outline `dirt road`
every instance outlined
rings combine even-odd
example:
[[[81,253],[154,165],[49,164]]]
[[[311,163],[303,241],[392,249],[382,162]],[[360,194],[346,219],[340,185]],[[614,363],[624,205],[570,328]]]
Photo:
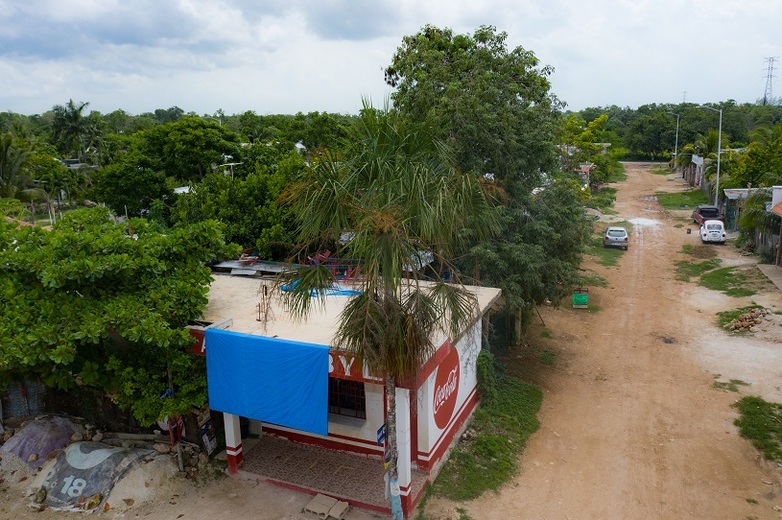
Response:
[[[736,432],[734,402],[742,395],[714,388],[714,380],[740,379],[751,384],[740,391],[780,402],[782,335],[774,329],[758,337],[737,340],[714,326],[715,313],[749,304],[749,300],[734,298],[674,279],[674,262],[687,258],[681,251],[684,244],[698,245],[697,232],[687,221],[688,212],[663,212],[653,196],[658,191],[677,191],[685,188],[675,176],[653,175],[648,164],[627,163],[628,180],[618,184],[617,212],[610,220],[634,222],[630,246],[616,268],[586,264],[609,282],[609,288],[589,288],[590,303],[601,309],[593,313],[571,308],[541,309],[547,333],[539,319],[534,323],[514,369],[530,374],[530,351],[543,348],[557,355],[554,366],[534,366],[535,382],[543,388],[545,397],[540,415],[541,425],[521,457],[518,477],[500,490],[463,505],[432,499],[426,509],[432,518],[459,518],[458,506],[474,519],[733,519],[737,520],[782,518],[782,491],[779,468],[761,460],[756,450]],[[756,262],[752,257],[742,257],[731,244],[716,248],[725,266]],[[769,283],[764,292],[751,299],[772,308],[781,306],[782,294]]]

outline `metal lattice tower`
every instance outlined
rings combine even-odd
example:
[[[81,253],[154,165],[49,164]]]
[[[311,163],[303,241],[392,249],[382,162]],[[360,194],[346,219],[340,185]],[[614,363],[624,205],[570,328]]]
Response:
[[[773,100],[773,95],[772,82],[774,75],[775,63],[780,57],[765,57],[763,61],[767,62],[766,85],[763,98],[763,105],[766,105]]]

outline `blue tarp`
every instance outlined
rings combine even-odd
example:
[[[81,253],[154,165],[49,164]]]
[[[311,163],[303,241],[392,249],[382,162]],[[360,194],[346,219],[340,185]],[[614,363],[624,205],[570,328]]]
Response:
[[[212,409],[322,435],[328,435],[328,378],[329,350],[328,346],[289,341],[216,329],[206,329],[205,336],[209,405]]]

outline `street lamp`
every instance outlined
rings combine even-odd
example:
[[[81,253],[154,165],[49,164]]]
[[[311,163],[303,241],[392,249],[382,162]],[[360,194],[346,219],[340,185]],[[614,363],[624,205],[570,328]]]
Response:
[[[718,150],[717,163],[716,182],[715,197],[715,201],[714,205],[718,207],[719,193],[720,167],[721,145],[721,138],[722,114],[723,112],[721,108],[717,109],[704,105],[700,105],[699,108],[707,109],[719,113],[718,141]]]
[[[669,111],[666,113],[677,116],[676,117],[676,125],[675,142],[674,160],[675,162],[678,158],[678,142],[679,126],[680,114]]]

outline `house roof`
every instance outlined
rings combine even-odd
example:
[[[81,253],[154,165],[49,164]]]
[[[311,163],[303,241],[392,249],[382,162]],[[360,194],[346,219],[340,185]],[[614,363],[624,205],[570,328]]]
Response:
[[[779,203],[777,204],[771,208],[771,211],[777,215],[782,216],[782,203]]]
[[[273,279],[230,275],[214,273],[214,280],[210,286],[208,297],[209,301],[203,319],[208,322],[218,322],[229,319],[233,320],[229,330],[250,334],[331,346],[332,339],[337,329],[340,313],[351,297],[335,295],[319,297],[320,302],[314,302],[309,317],[305,320],[295,320],[286,309],[278,289],[274,288]],[[476,295],[481,315],[499,298],[501,289],[486,287],[464,286]],[[447,337],[433,338],[434,344],[441,344]]]

